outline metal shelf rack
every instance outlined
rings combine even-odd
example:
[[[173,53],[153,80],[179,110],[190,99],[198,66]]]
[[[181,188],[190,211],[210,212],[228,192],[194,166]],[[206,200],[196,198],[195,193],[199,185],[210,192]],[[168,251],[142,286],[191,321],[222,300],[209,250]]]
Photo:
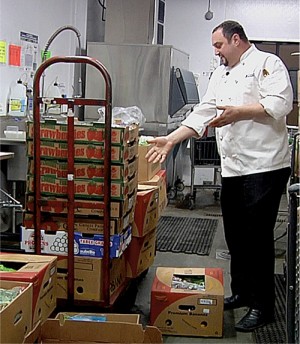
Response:
[[[219,198],[219,194],[221,186],[218,182],[218,175],[220,172],[220,158],[218,153],[216,140],[215,136],[206,136],[199,139],[192,138],[190,146],[191,172],[191,187],[189,197],[189,204],[188,208],[191,210],[194,209],[196,199],[196,195],[197,189],[215,189],[214,196],[216,200]],[[213,168],[213,184],[195,185],[195,170],[198,168]]]

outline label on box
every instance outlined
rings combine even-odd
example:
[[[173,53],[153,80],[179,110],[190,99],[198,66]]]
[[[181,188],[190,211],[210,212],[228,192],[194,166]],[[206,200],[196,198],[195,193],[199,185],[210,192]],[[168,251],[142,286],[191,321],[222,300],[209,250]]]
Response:
[[[85,235],[82,233],[74,232],[74,256],[84,256],[102,258],[104,251],[104,238],[103,234]],[[64,255],[68,255],[68,233],[63,231],[58,231],[53,234],[45,233],[45,231],[41,229],[41,253],[45,254]],[[131,241],[131,227],[129,226],[124,233],[110,236],[110,257],[113,258],[120,257]],[[34,229],[28,229],[22,226],[22,232],[21,249],[25,250],[25,252],[34,252]]]

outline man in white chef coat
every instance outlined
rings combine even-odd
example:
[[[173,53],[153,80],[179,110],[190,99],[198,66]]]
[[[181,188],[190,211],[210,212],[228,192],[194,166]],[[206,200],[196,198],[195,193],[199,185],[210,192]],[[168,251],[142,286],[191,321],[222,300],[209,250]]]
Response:
[[[168,135],[148,141],[154,145],[146,156],[149,162],[163,162],[168,154],[176,144],[190,137],[201,137],[208,126],[215,128],[218,148],[221,160],[222,185],[220,198],[223,218],[224,232],[231,258],[230,266],[232,295],[224,299],[224,310],[248,306],[248,311],[235,327],[237,331],[249,332],[274,320],[275,287],[274,282],[274,242],[273,233],[281,197],[286,186],[290,175],[290,154],[286,124],[286,117],[292,109],[293,93],[288,71],[282,61],[275,55],[259,51],[248,39],[242,26],[234,21],[224,21],[212,31],[212,43],[216,55],[220,57],[221,64],[212,74],[207,91],[201,102],[182,123],[180,127]]]

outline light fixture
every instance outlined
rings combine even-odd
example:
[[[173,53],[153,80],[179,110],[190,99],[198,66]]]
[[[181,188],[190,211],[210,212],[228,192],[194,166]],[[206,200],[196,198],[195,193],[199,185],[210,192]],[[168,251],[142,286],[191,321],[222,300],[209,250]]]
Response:
[[[209,0],[208,5],[208,10],[205,14],[205,16],[204,16],[206,20],[211,20],[213,17],[213,13],[210,9],[210,0]]]

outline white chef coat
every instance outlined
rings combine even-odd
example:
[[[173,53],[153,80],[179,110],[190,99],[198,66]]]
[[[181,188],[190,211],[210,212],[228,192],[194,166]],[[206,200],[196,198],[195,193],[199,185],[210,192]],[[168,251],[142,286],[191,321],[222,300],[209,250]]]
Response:
[[[216,106],[235,106],[259,103],[264,107],[269,116],[262,119],[242,120],[216,129],[216,136],[221,162],[221,172],[223,177],[239,176],[274,170],[290,166],[290,155],[286,124],[286,117],[292,109],[293,95],[290,79],[286,68],[282,61],[275,55],[259,51],[253,44],[241,57],[239,63],[232,68],[221,65],[213,73],[206,93],[201,102],[181,124],[192,128],[198,133],[199,137],[203,135],[207,124],[213,117],[221,115],[222,111],[216,110]]]

